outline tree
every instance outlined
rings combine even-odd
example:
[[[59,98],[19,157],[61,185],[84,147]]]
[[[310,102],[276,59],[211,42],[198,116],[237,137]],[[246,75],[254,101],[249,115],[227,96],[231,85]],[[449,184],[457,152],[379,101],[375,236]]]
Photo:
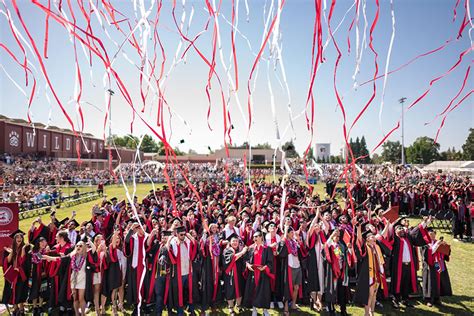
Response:
[[[429,164],[435,160],[439,159],[439,149],[440,145],[437,143],[435,143],[433,139],[425,136],[426,137],[418,137],[412,145],[407,148],[407,161],[410,163],[416,163]]]
[[[449,148],[445,151],[440,153],[440,160],[449,161],[459,161],[463,159],[463,153],[460,151],[456,151],[456,150],[453,146],[451,150],[451,148]]]
[[[314,159],[314,157],[313,148],[311,147],[308,152],[306,157],[307,161],[310,161]]]
[[[361,163],[369,163],[371,162],[369,152],[367,148],[367,146],[366,141],[364,136],[363,135],[360,141],[358,156],[357,157],[363,156],[367,156],[361,159],[360,160]]]
[[[466,160],[474,160],[474,128],[470,128],[469,130],[469,134],[466,140],[464,145],[462,146],[463,152],[463,158]]]
[[[286,158],[298,158],[299,156],[299,155],[296,151],[293,141],[288,141],[282,146],[283,152],[284,150],[286,154]]]
[[[401,160],[401,152],[402,148],[400,142],[398,141],[387,141],[382,145],[382,149],[381,160],[384,162],[391,162],[397,164],[399,164]]]
[[[372,157],[372,163],[377,164],[381,164],[383,161],[382,157],[380,156],[376,153],[374,153]]]
[[[147,153],[157,153],[159,148],[159,147],[156,141],[149,135],[145,135],[143,138],[140,149],[144,152]]]

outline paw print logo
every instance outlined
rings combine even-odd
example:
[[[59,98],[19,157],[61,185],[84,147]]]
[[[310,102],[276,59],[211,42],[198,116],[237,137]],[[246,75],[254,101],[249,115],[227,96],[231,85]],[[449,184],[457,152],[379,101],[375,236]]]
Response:
[[[13,131],[9,133],[9,142],[10,146],[15,147],[19,147],[20,142],[19,135],[16,131]]]

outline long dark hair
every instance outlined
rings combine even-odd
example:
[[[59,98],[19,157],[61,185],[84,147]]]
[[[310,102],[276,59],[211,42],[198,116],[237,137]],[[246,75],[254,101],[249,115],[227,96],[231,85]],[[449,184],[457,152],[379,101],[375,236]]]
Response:
[[[25,244],[24,240],[24,236],[21,234],[17,234],[13,237],[12,250],[12,259],[14,260],[17,258],[18,254],[21,250],[22,248]],[[22,237],[22,241],[20,245],[17,248],[16,238],[17,236],[21,236]]]

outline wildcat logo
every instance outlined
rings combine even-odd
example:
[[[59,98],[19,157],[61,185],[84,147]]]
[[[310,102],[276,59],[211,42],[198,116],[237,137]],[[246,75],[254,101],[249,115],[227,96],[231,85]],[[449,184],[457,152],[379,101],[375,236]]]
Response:
[[[20,140],[19,139],[19,134],[15,131],[13,131],[9,133],[9,142],[10,146],[15,147],[19,147]]]
[[[4,207],[0,207],[0,225],[7,225],[11,223],[13,219],[13,214],[10,208]]]

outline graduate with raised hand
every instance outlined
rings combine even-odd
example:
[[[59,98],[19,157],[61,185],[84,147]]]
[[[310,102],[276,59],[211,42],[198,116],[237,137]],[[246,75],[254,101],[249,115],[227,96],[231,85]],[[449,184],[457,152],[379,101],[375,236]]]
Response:
[[[4,248],[4,256],[2,264],[4,273],[5,285],[3,289],[3,293],[1,303],[6,304],[13,305],[14,310],[14,314],[21,315],[25,315],[25,309],[24,304],[26,303],[28,296],[28,283],[27,281],[29,276],[27,255],[30,245],[24,241],[24,232],[18,230],[9,235],[13,240],[11,248]]]
[[[327,241],[323,251],[323,257],[325,264],[325,278],[324,283],[325,287],[324,291],[325,301],[329,310],[329,315],[335,315],[335,304],[339,304],[341,311],[341,315],[347,315],[346,307],[348,290],[349,276],[349,268],[353,266],[352,246],[350,243],[347,247],[340,239],[340,231],[336,228]]]
[[[418,262],[417,255],[416,246],[424,246],[426,242],[423,237],[426,233],[425,229],[432,220],[431,215],[429,218],[425,217],[423,221],[417,226],[412,228],[408,228],[402,225],[397,220],[393,225],[394,234],[392,235],[393,241],[391,268],[391,292],[394,296],[393,307],[398,309],[400,303],[408,308],[413,306],[408,300],[408,295],[417,291],[417,285],[416,274]]]
[[[427,228],[428,235],[427,244],[421,248],[421,254],[423,262],[422,280],[423,296],[428,306],[431,307],[434,305],[442,305],[440,297],[443,296],[452,296],[452,291],[451,284],[446,263],[449,259],[450,255],[442,252],[440,248],[447,245],[442,236],[439,240],[436,237],[436,232],[432,227]]]
[[[235,234],[231,234],[227,239],[228,243],[226,248],[223,250],[222,259],[223,272],[224,290],[225,298],[227,301],[230,315],[235,315],[235,312],[238,312],[241,305],[245,284],[245,279],[243,278],[243,274],[245,267],[244,256],[248,249],[247,245],[240,249],[240,238]]]
[[[167,245],[171,266],[171,274],[169,300],[170,308],[173,308],[177,310],[178,315],[184,315],[184,308],[187,304],[190,314],[194,314],[194,309],[193,292],[200,290],[193,287],[193,267],[192,262],[197,254],[197,243],[191,235],[186,233],[185,227],[181,226],[176,229],[177,233],[177,236],[168,239]]]
[[[271,287],[270,280],[275,276],[271,273],[273,262],[273,254],[272,250],[264,245],[262,232],[258,230],[253,235],[254,243],[248,250],[246,257],[246,268],[247,278],[243,301],[243,305],[249,308],[252,308],[252,316],[257,316],[257,308],[263,308],[263,315],[269,315],[267,308],[270,308],[271,296]]]
[[[384,259],[381,248],[376,241],[376,237],[373,232],[369,230],[362,233],[360,224],[357,224],[356,228],[357,234],[356,244],[354,248],[355,254],[357,258],[357,285],[354,298],[354,302],[363,305],[365,309],[365,316],[370,316],[374,315],[377,292],[380,286],[387,292],[387,285],[385,277],[384,264]]]
[[[289,315],[289,301],[291,301],[291,306],[293,311],[297,310],[296,302],[297,300],[298,294],[303,282],[301,265],[299,257],[299,250],[300,246],[299,242],[296,238],[293,227],[285,225],[284,230],[284,234],[278,246],[278,255],[281,259],[281,270],[277,272],[282,275],[284,287],[283,293],[284,305],[284,311],[285,315]]]

